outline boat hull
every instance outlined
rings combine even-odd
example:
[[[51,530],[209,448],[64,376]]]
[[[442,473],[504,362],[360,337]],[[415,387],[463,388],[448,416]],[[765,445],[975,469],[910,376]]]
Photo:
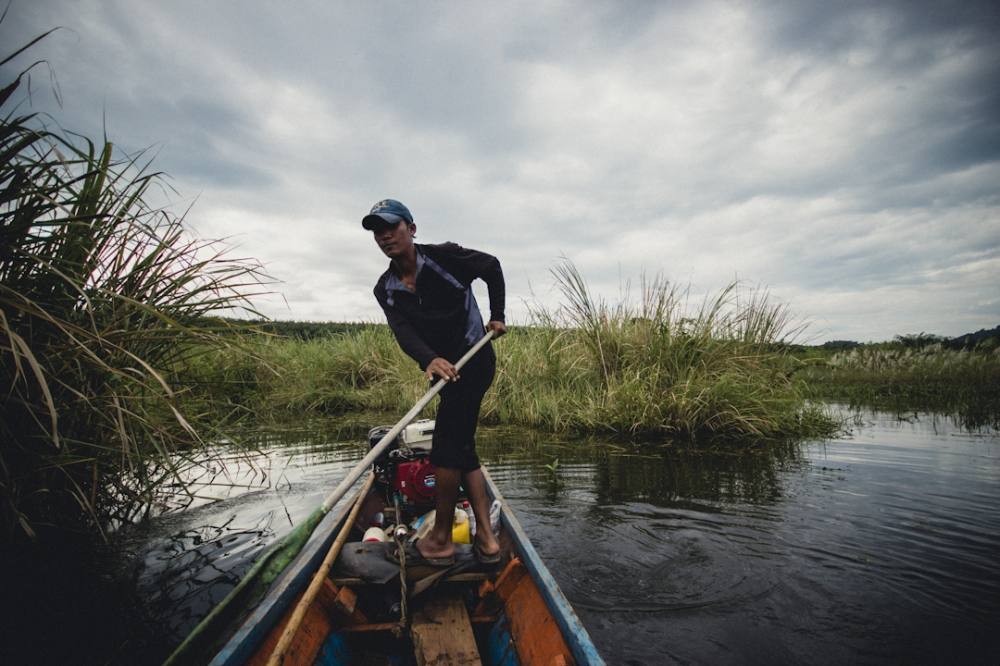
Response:
[[[446,663],[478,663],[504,666],[546,664],[604,664],[587,632],[484,467],[490,499],[501,499],[501,541],[505,563],[489,574],[468,573],[445,578],[424,596],[432,599],[414,605],[409,635],[401,635],[399,627],[367,621],[356,599],[370,589],[325,579],[315,602],[309,607],[283,664],[303,666],[357,663],[375,651],[386,655],[385,663],[397,664]],[[210,663],[214,666],[265,665],[296,605],[337,536],[346,526],[351,506],[343,506],[328,514],[302,551]],[[438,643],[446,640],[450,653],[437,655]],[[471,627],[464,645],[456,645],[464,633],[458,629]],[[456,657],[470,650],[477,652],[467,660]],[[450,621],[455,627],[440,634]]]

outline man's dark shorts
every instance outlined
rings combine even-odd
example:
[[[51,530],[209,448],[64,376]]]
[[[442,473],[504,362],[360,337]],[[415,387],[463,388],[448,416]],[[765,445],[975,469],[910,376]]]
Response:
[[[475,449],[475,436],[482,400],[494,378],[496,366],[496,357],[491,343],[487,343],[459,372],[460,378],[457,382],[449,382],[441,391],[434,432],[430,460],[434,466],[471,471],[481,467]],[[453,358],[448,354],[447,359],[454,363],[462,354],[458,354]]]

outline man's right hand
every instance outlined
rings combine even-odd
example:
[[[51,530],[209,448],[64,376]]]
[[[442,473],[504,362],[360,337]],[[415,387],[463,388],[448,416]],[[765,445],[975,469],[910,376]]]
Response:
[[[441,357],[436,357],[426,366],[425,374],[428,380],[433,380],[435,375],[448,381],[458,380],[459,376],[457,371],[453,364]]]

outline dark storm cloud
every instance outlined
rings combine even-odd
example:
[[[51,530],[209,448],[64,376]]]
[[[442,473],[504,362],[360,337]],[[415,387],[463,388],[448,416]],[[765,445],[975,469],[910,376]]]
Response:
[[[813,53],[826,58],[849,51],[857,46],[859,34],[868,26],[874,28],[889,52],[898,43],[924,42],[945,36],[950,39],[959,38],[962,46],[983,46],[995,48],[995,40],[990,37],[1000,29],[1000,9],[990,0],[955,3],[930,0],[899,0],[874,3],[861,0],[832,3],[809,3],[793,2],[771,3],[761,6],[762,25],[769,27],[768,35],[779,47]],[[929,58],[914,60],[914,64],[927,64]]]
[[[897,123],[872,141],[859,146],[852,169],[838,169],[850,185],[872,184],[881,187],[997,161],[1000,156],[1000,7],[996,2],[946,3],[926,2],[781,4],[766,6],[758,24],[774,54],[799,54],[820,68],[835,64],[865,74],[856,83],[860,86],[873,83],[898,92]],[[907,94],[947,58],[959,52],[965,54],[964,67],[935,83],[933,94],[913,98]]]
[[[107,135],[126,155],[145,150],[157,155],[156,169],[187,180],[196,180],[203,186],[263,188],[274,180],[269,173],[226,149],[231,145],[253,145],[256,139],[251,109],[238,107],[226,99],[228,91],[206,84],[198,73],[181,74],[160,64],[163,54],[127,49],[120,41],[140,28],[128,19],[126,13],[109,10],[98,12],[99,34],[83,34],[80,28],[60,28],[34,49],[44,54],[52,68],[62,99],[62,108],[56,106],[50,82],[37,74],[45,71],[36,68],[33,83],[33,109],[54,115],[66,129],[93,137]],[[72,13],[47,11],[43,2],[21,15],[12,9],[10,25],[0,26],[8,44],[16,39],[24,43],[49,27],[74,23]],[[115,69],[105,68],[95,59],[78,57],[80,52],[86,52],[89,44],[98,49],[105,49],[105,62],[115,64]],[[34,60],[27,54],[5,67],[5,77]]]
[[[199,196],[190,220],[205,235],[231,236],[286,281],[289,306],[276,302],[274,315],[316,319],[378,317],[369,284],[385,263],[357,224],[374,200],[393,195],[411,205],[423,241],[453,240],[495,251],[504,261],[515,319],[530,285],[549,295],[547,268],[562,254],[577,262],[596,290],[614,298],[620,279],[659,271],[704,290],[737,276],[767,284],[827,325],[832,337],[888,337],[936,310],[939,333],[994,325],[996,302],[986,277],[1000,271],[1000,187],[1000,66],[997,11],[992,3],[632,3],[374,4],[195,2],[114,2],[45,0],[15,6],[0,35],[32,35],[58,24],[72,27],[45,40],[43,52],[60,77],[66,107],[56,111],[47,95],[36,95],[36,109],[52,111],[64,126],[95,136],[104,130],[125,151],[151,146],[184,197]],[[887,300],[895,305],[874,331],[863,327]]]

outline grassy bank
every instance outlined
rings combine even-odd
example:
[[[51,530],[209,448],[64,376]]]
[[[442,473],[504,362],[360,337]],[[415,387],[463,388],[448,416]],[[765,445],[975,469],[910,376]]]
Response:
[[[933,411],[953,414],[969,427],[1000,426],[1000,350],[990,343],[971,349],[948,349],[937,343],[920,346],[908,345],[898,342],[862,346],[847,351],[808,354],[801,377],[808,384],[811,395],[823,399],[893,411]]]
[[[735,285],[691,309],[684,293],[661,281],[643,284],[638,302],[605,303],[593,297],[581,275],[568,263],[554,270],[564,304],[553,311],[535,310],[531,326],[516,327],[496,345],[499,363],[496,381],[484,404],[482,419],[556,431],[585,432],[664,442],[723,441],[752,442],[776,438],[814,436],[832,432],[836,424],[805,399],[804,386],[792,376],[796,362],[779,342],[793,332],[785,307],[770,304],[765,294],[741,294]],[[234,351],[204,355],[178,369],[177,380],[188,385],[191,403],[206,405],[225,395],[231,413],[278,420],[308,413],[338,413],[360,410],[405,412],[428,386],[413,362],[401,352],[386,325],[373,325],[308,340],[263,338],[254,346],[254,357]]]

